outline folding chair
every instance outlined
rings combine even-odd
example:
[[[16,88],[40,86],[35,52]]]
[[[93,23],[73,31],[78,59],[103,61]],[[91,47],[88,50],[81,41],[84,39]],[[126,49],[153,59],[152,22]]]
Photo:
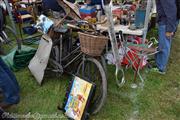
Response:
[[[145,19],[143,31],[143,35],[142,40],[140,44],[129,44],[128,42],[124,37],[121,31],[119,34],[120,36],[120,42],[121,40],[120,46],[123,47],[123,50],[125,54],[125,58],[124,59],[126,60],[127,64],[131,65],[134,69],[135,71],[134,80],[136,79],[137,75],[138,75],[142,83],[144,82],[144,81],[140,73],[140,70],[143,66],[143,60],[145,55],[149,55],[154,54],[156,53],[156,49],[151,49],[146,42],[145,43],[148,28],[149,18],[152,6],[152,2],[151,0],[147,0],[147,4],[146,11]],[[113,54],[115,59],[116,70],[115,73],[117,85],[120,87],[125,83],[125,76],[124,71],[121,64],[120,57],[119,53],[118,44],[115,33],[113,20],[112,11],[112,0],[111,2],[105,3],[104,7],[106,15],[108,19],[108,25],[109,23],[108,30],[111,42]],[[132,87],[135,88],[138,86],[134,84]],[[128,52],[126,51],[127,49],[128,51]]]
[[[142,82],[144,81],[142,75],[140,74],[140,70],[141,70],[148,64],[148,60],[147,62],[149,56],[152,55],[156,54],[158,52],[156,48],[152,47],[153,44],[150,40],[149,42],[147,41],[143,43],[143,39],[139,37],[134,38],[130,40],[126,39],[128,38],[125,39],[121,31],[119,33],[120,40],[121,38],[120,45],[120,46],[123,50],[124,54],[123,58],[121,62],[121,65],[123,65],[129,68],[131,68],[133,69],[135,74],[134,75],[134,83],[136,80],[137,76],[137,74]]]
[[[25,25],[25,24],[29,23],[33,23],[35,20],[35,18],[33,14],[33,9],[31,5],[30,7],[28,3],[26,4],[20,0],[11,0],[8,2],[10,2],[14,16],[16,22],[18,23],[21,37],[23,40],[22,29]]]

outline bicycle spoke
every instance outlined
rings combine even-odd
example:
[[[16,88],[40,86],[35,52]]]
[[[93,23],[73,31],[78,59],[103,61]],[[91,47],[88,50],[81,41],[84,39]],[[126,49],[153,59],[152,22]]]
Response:
[[[105,73],[103,68],[100,62],[99,63],[96,59],[92,58],[87,58],[89,59],[84,58],[86,59],[82,61],[84,62],[81,62],[79,66],[77,72],[78,70],[77,74],[81,77],[85,78],[90,81],[94,83],[96,86],[96,88],[93,96],[90,103],[90,112],[95,114],[96,113],[98,112],[104,103],[106,97],[107,91],[107,83]]]

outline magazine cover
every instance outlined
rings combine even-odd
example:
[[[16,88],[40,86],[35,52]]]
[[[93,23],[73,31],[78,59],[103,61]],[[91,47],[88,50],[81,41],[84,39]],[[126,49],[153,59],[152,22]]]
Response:
[[[86,81],[76,76],[73,81],[72,85],[68,98],[67,102],[65,106],[65,114],[69,117],[76,120],[81,120],[84,112],[85,111],[87,102],[93,86],[93,84]]]

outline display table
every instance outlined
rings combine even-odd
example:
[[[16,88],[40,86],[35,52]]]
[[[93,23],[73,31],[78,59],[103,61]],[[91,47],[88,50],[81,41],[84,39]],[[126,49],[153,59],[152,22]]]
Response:
[[[130,26],[126,26],[118,24],[116,25],[114,25],[114,29],[116,33],[120,31],[124,32],[123,33],[123,34],[127,34],[141,36],[143,35],[143,29],[130,30],[129,27]],[[103,31],[108,31],[108,27],[106,26],[101,25],[97,25],[97,29]]]

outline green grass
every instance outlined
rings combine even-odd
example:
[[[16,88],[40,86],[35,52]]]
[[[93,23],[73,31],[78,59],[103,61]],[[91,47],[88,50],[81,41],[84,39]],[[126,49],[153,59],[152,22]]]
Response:
[[[172,42],[172,49],[168,67],[167,75],[161,75],[153,73],[147,73],[146,78],[144,85],[144,88],[133,89],[130,87],[132,80],[133,75],[131,70],[126,71],[127,82],[122,88],[118,88],[115,82],[114,73],[115,69],[114,66],[108,66],[108,88],[107,99],[103,107],[97,115],[93,115],[89,118],[91,119],[124,120],[180,120],[180,59],[180,30]],[[59,78],[57,77],[45,77],[42,86],[38,85],[38,84],[27,68],[22,70],[15,73],[21,88],[21,100],[19,104],[7,110],[8,112],[12,113],[16,113],[20,115],[29,113],[33,114],[37,113],[51,115],[56,113],[61,116],[63,116],[63,113],[57,109],[57,106],[63,104],[63,101],[68,83],[71,79],[71,76],[65,75]]]

